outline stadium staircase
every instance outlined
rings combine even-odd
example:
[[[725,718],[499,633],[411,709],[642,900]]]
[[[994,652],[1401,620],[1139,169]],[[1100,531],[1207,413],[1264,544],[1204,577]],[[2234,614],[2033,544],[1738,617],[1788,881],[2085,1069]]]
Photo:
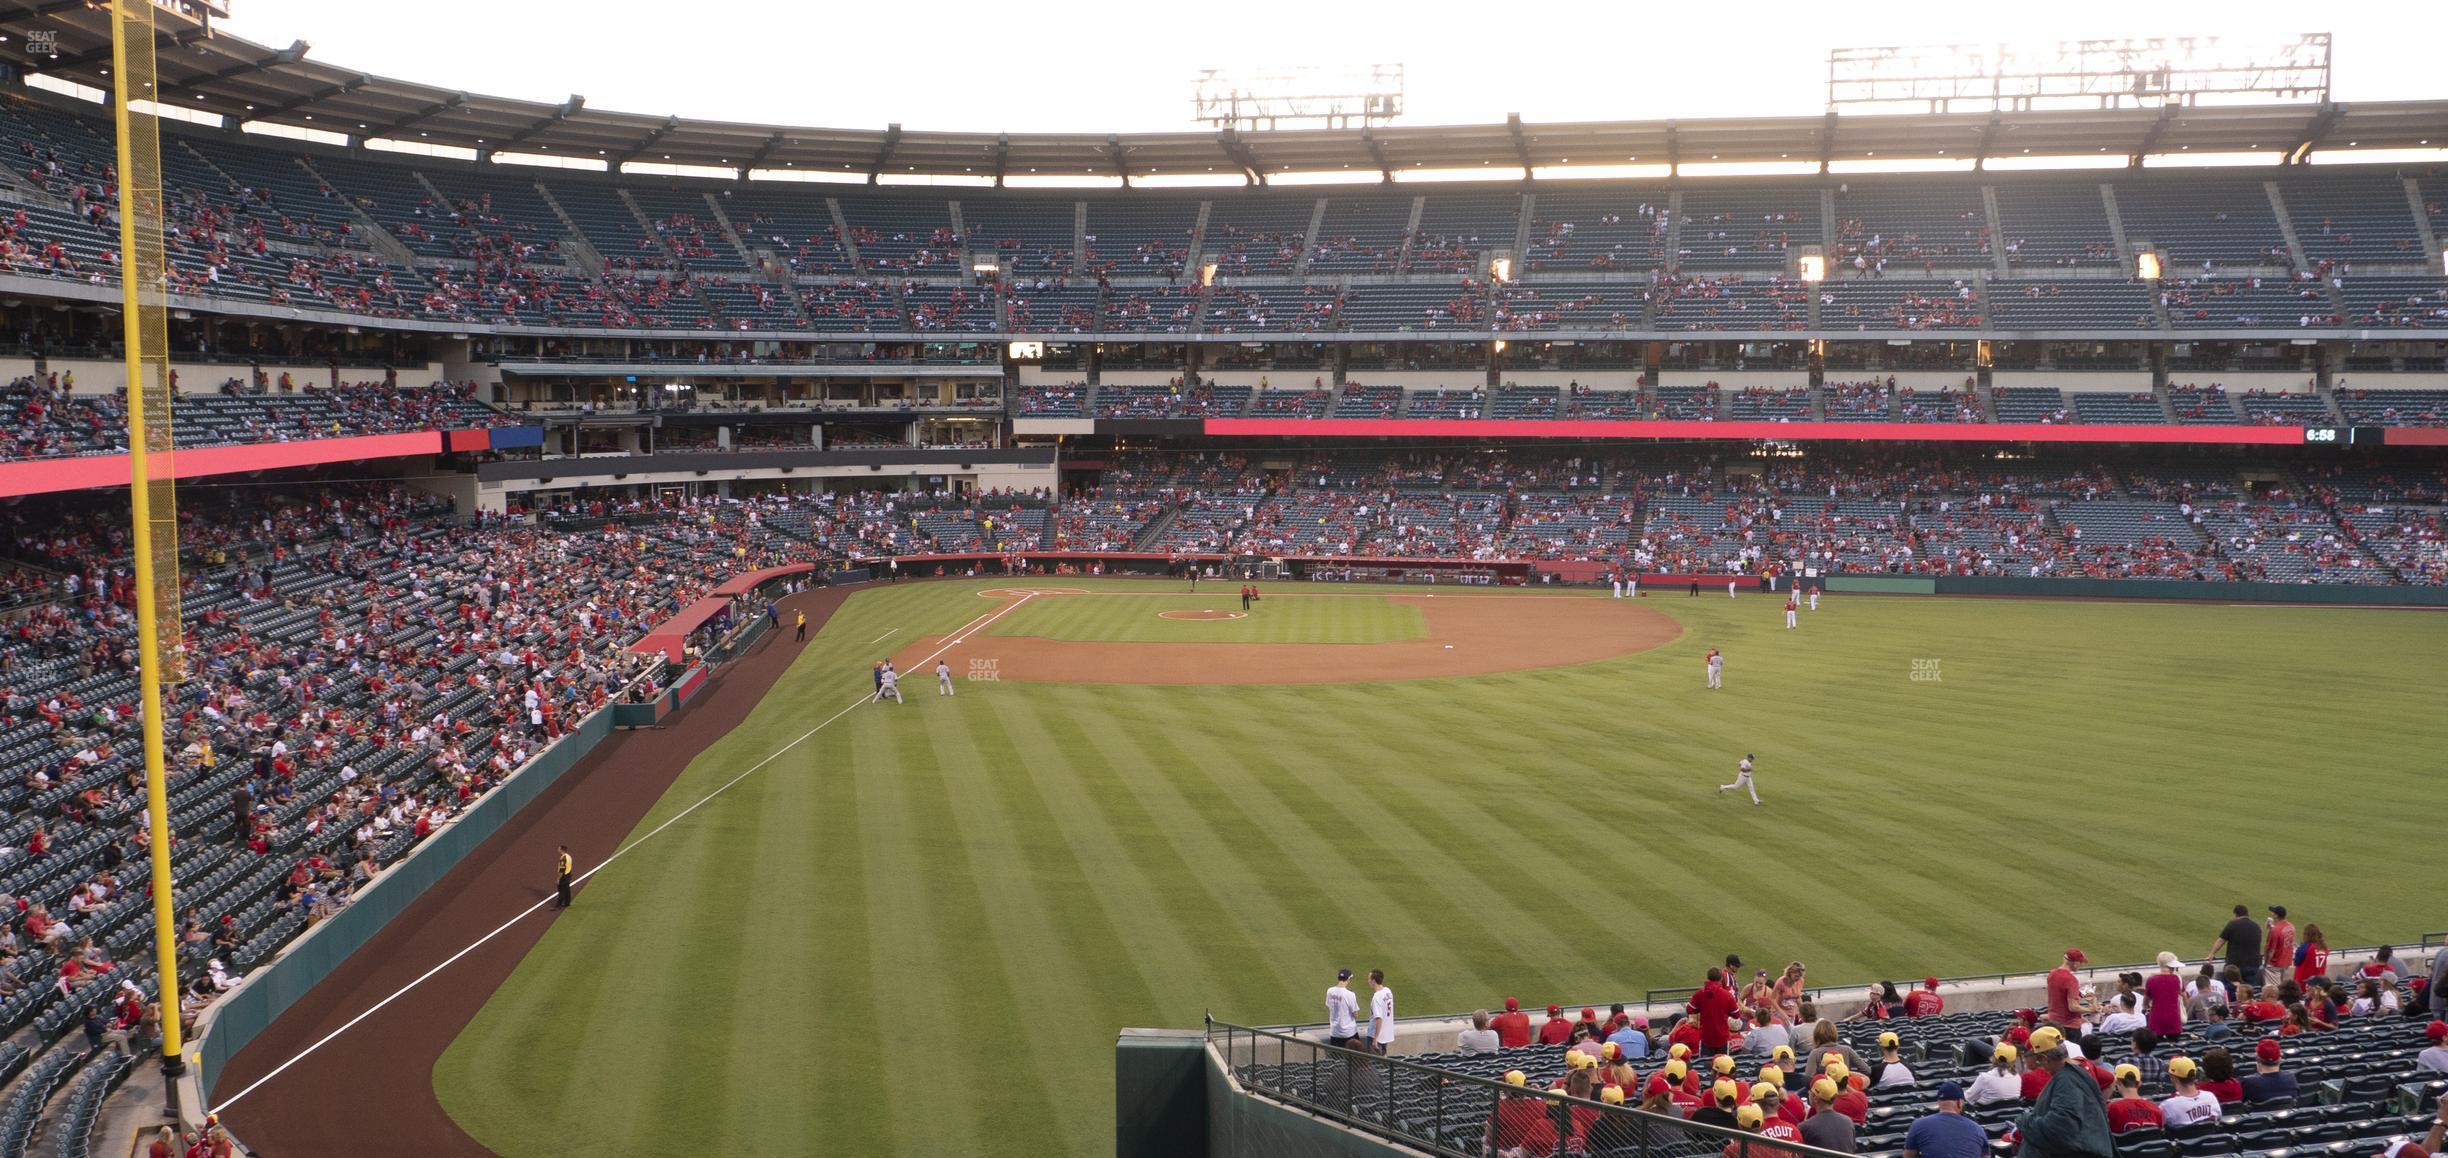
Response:
[[[1326,198],[1321,197],[1316,200],[1312,208],[1312,214],[1303,234],[1302,247],[1294,271],[1298,275],[1305,278],[1309,275],[1328,202]]]
[[[2419,182],[2415,178],[2407,177],[2401,179],[2409,207],[2426,255],[2426,265],[2433,269],[2441,268],[2443,257],[2442,245],[2431,224],[2430,217],[2423,199]]]
[[[1130,545],[1130,550],[1141,552],[1156,551],[1177,518],[1180,508],[1176,505],[1169,505],[1164,511],[1148,521]]]
[[[1184,261],[1184,277],[1195,283],[1201,267],[1201,258],[1208,225],[1213,206],[1212,200],[1202,199],[1191,232]],[[1201,286],[1202,298],[1205,291]],[[1203,314],[1203,300],[1200,309]]]
[[[721,200],[709,192],[702,195],[712,220],[716,222],[723,237],[746,264],[753,268],[764,268],[756,254],[752,253],[721,204]]]
[[[2119,258],[2120,268],[2130,272],[2133,268],[2134,253],[2123,225],[2121,212],[2113,186],[2103,181],[2098,187],[2111,236]],[[2162,330],[2168,327],[2164,308],[2158,310],[2159,326]]]
[[[1993,240],[1990,247],[1992,258],[1990,277],[2005,278],[2013,276],[1995,186],[1984,183],[1980,189],[1988,235]],[[1986,290],[1985,284],[1981,291],[1984,296],[1982,315],[1985,322],[1988,318],[1985,296]]]
[[[1679,273],[1682,236],[1684,221],[1684,193],[1677,189],[1669,194],[1665,211],[1668,215],[1663,268],[1668,275]],[[1657,295],[1652,295],[1643,317],[1644,327],[1651,327],[1655,325],[1659,304],[1654,300]]]
[[[419,270],[420,260],[407,245],[381,225],[353,199],[344,195],[338,198],[351,212],[354,234],[389,262],[406,270]],[[326,179],[310,158],[302,156],[296,160],[318,184],[337,191],[340,186]],[[416,176],[420,185],[429,188],[421,173]],[[448,205],[446,200],[437,199],[437,206]]]
[[[1087,238],[1087,201],[1074,201],[1074,217],[1071,248],[1071,262],[1068,272],[1075,277],[1088,276],[1090,261]]]
[[[2298,235],[2294,228],[2291,214],[2277,183],[2273,181],[2264,181],[2263,186],[2288,253],[2291,273],[2299,274],[2311,268]]]
[[[563,248],[590,279],[601,279],[604,267],[604,258],[588,239],[586,233],[541,181],[535,181],[532,187],[541,200],[549,207],[566,235],[561,242]],[[445,198],[442,204],[450,204]]]
[[[1417,247],[1420,227],[1426,200],[1425,196],[1415,196],[1412,200],[1409,214],[1395,266],[1397,271],[1408,272],[1412,257]]]
[[[836,236],[840,238],[845,253],[854,268],[863,267],[853,231],[849,228],[845,215],[837,198],[827,197],[825,201],[836,231]]]

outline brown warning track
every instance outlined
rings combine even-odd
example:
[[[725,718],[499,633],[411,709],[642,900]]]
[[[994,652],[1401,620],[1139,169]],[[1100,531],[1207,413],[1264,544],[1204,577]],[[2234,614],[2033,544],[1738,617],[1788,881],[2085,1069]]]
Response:
[[[217,1081],[223,1096],[235,1093],[552,891],[550,864],[556,844],[567,842],[581,870],[608,857],[695,756],[742,721],[799,653],[796,645],[779,631],[768,633],[661,729],[616,733],[489,838],[231,1060]],[[223,1116],[238,1138],[266,1158],[311,1155],[488,1155],[445,1113],[434,1093],[430,1074],[438,1058],[548,928],[549,908],[504,932],[248,1096]],[[786,598],[782,611],[804,610],[819,628],[851,592],[833,587]]]
[[[1138,641],[1088,642],[987,634],[971,635],[961,651],[970,662],[992,660],[998,680],[1149,684],[1262,684],[1366,682],[1478,675],[1594,662],[1661,646],[1680,636],[1682,627],[1663,613],[1615,600],[1566,596],[1388,593],[1381,598],[1420,607],[1428,627],[1425,639],[1359,644],[1215,642],[1167,643]],[[927,636],[906,647],[894,660],[904,668],[938,649],[948,636]],[[1269,595],[1268,601],[1299,598],[1368,598],[1367,594],[1310,594]],[[1096,595],[1036,594],[1033,599],[1092,598]],[[1264,601],[1250,614],[1264,616]]]

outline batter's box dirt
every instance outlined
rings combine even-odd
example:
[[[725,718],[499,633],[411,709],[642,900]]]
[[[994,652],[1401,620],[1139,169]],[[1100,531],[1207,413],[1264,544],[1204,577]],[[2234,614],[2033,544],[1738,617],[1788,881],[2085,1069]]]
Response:
[[[1382,597],[1419,608],[1427,626],[1426,638],[1366,644],[1300,644],[1237,642],[1087,642],[1013,636],[971,637],[958,650],[993,659],[1000,681],[1176,685],[1374,682],[1479,675],[1598,662],[1668,644],[1681,636],[1681,627],[1666,614],[1605,599],[1482,596],[1440,599],[1428,594],[1390,594]],[[948,637],[928,635],[907,645],[893,659],[903,668],[933,653]],[[1016,600],[1027,588],[986,592]],[[1212,617],[1232,612],[1159,613]]]
[[[1168,610],[1157,612],[1159,618],[1170,620],[1201,622],[1207,622],[1244,619],[1248,617],[1248,613],[1244,612],[1217,610]]]

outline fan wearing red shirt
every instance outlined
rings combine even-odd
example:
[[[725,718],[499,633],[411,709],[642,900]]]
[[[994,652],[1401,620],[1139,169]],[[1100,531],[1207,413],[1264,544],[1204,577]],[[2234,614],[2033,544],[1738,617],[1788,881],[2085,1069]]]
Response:
[[[2267,925],[2264,957],[2265,967],[2272,978],[2286,975],[2294,964],[2295,928],[2287,918],[2286,906],[2270,905],[2267,910],[2271,916]]]
[[[1521,1012],[1518,999],[1514,997],[1506,997],[1503,1012],[1490,1019],[1490,1028],[1497,1033],[1501,1048],[1515,1048],[1528,1045],[1534,1039],[1527,1015]]]
[[[2085,1011],[2080,998],[2080,984],[2073,967],[2090,963],[2087,956],[2080,948],[2067,948],[2061,964],[2048,975],[2046,986],[2046,1022],[2059,1028],[2069,1038],[2078,1038]]]
[[[1547,1020],[1539,1027],[1538,1042],[1544,1045],[1563,1045],[1570,1041],[1574,1023],[1562,1017],[1562,1011],[1560,1006],[1552,1004],[1547,1007]]]
[[[1730,1036],[1729,1020],[1738,1009],[1738,1000],[1734,992],[1725,985],[1723,969],[1711,967],[1706,974],[1706,982],[1687,1005],[1687,1010],[1698,1023],[1697,1031],[1702,1054],[1724,1053]]]
[[[1866,1094],[1867,1076],[1851,1073],[1848,1066],[1841,1062],[1835,1062],[1823,1068],[1823,1076],[1830,1078],[1839,1086],[1839,1091],[1831,1104],[1831,1109],[1849,1118],[1858,1126],[1866,1123],[1869,1104]]]
[[[1545,1098],[1529,1095],[1525,1090],[1520,1096],[1508,1091],[1496,1108],[1489,1125],[1490,1147],[1498,1152],[1519,1149],[1530,1154],[1543,1154],[1552,1151],[1558,1143],[1553,1116]],[[1506,1084],[1517,1089],[1525,1087],[1526,1074],[1515,1069],[1504,1074]]]
[[[2320,926],[2316,923],[2308,923],[2304,928],[2304,936],[2295,953],[2293,977],[2298,986],[2304,986],[2314,978],[2327,976],[2330,953]]]
[[[1922,988],[1907,994],[1904,1000],[1904,1007],[1907,1018],[1937,1017],[1944,1009],[1944,998],[1937,993],[1940,983],[1934,976],[1924,979]]]
[[[2161,1128],[2163,1118],[2159,1106],[2140,1095],[2141,1075],[2139,1068],[2130,1064],[2118,1065],[2114,1072],[2116,1096],[2105,1106],[2112,1134],[2121,1134],[2135,1130]]]

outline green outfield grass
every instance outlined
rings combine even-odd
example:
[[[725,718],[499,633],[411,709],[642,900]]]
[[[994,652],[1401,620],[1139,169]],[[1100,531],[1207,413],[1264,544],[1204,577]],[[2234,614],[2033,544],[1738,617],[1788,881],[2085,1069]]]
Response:
[[[1772,968],[1798,956],[1819,982],[2044,968],[2070,943],[2107,962],[2204,953],[2232,903],[2282,901],[2340,945],[2409,939],[2441,922],[2418,863],[2439,837],[2440,680],[2448,614],[2305,608],[1837,597],[1788,633],[1777,599],[1643,598],[1689,630],[1666,648],[1595,665],[1454,680],[1248,688],[968,683],[949,701],[913,680],[909,705],[857,709],[596,876],[435,1068],[441,1102],[476,1139],[510,1156],[586,1153],[1094,1154],[1111,1150],[1112,1039],[1120,1026],[1313,1019],[1334,967],[1386,968],[1405,1014],[1466,1010],[1504,997],[1586,1003],[1690,981],[1729,950]],[[689,805],[864,693],[870,642],[881,633],[948,634],[981,612],[976,583],[882,588],[853,597],[750,719],[691,766],[640,832]],[[1715,793],[1743,752],[1757,752],[1764,808]],[[1713,645],[1727,654],[1725,691],[1703,691],[1700,656]],[[1373,600],[1286,600],[1338,614],[1361,614]]]
[[[1244,619],[1198,621],[1161,618],[1163,611],[1242,611],[1237,589],[1217,585],[1215,590],[1191,596],[1172,584],[1150,584],[1139,592],[1082,598],[1038,597],[991,624],[982,635],[1039,637],[1070,641],[1316,643],[1375,643],[1424,638],[1427,633],[1424,616],[1417,606],[1346,588],[1331,593],[1337,598],[1260,598]]]

